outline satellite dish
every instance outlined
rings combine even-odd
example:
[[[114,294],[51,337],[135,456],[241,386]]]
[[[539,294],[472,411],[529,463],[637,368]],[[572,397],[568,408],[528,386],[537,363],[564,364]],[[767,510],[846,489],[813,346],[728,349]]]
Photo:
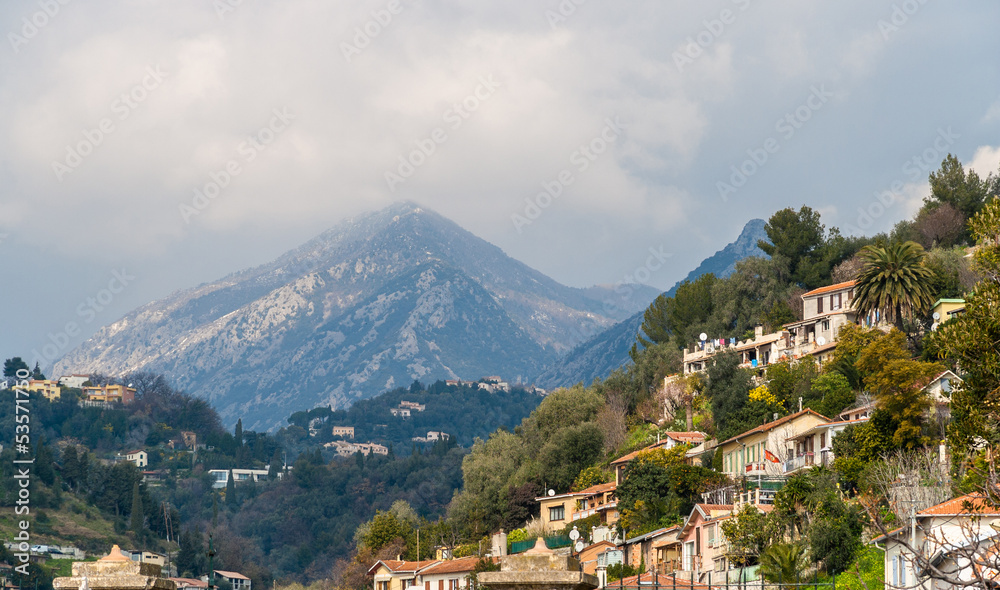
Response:
[[[577,541],[580,537],[580,533],[575,526],[572,531],[569,534],[569,538],[574,541]]]
[[[582,540],[578,540],[575,545],[575,549],[578,553],[582,551],[583,550],[585,546],[583,541]]]
[[[821,336],[822,337],[817,338],[817,344],[821,346],[826,344],[826,340],[825,338]]]
[[[940,319],[940,317],[941,317],[939,312],[934,312],[932,315],[932,317],[935,321]]]
[[[707,340],[707,334],[705,333],[701,333],[699,337],[702,342],[703,342]]]
[[[547,493],[548,496],[553,496],[555,495],[555,491],[553,489],[549,489]]]

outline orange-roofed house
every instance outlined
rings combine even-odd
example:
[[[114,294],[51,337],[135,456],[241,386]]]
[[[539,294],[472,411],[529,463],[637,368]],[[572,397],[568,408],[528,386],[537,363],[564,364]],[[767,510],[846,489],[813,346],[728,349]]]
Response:
[[[615,471],[616,485],[620,485],[624,478],[624,470],[630,462],[642,452],[655,449],[669,449],[682,444],[686,444],[694,446],[704,443],[708,437],[705,433],[696,431],[688,432],[665,432],[660,434],[660,440],[641,449],[627,454],[617,459],[610,464]]]
[[[479,556],[472,556],[437,562],[421,569],[417,573],[417,578],[414,585],[420,587],[424,590],[458,590],[467,588],[469,584],[468,576],[472,573],[479,560]]]
[[[794,456],[795,451],[788,448],[788,441],[819,425],[831,422],[828,418],[808,408],[756,427],[720,443],[716,452],[723,452],[723,472],[730,477],[745,476],[783,476],[785,471],[785,463]]]
[[[912,528],[907,518],[906,525],[874,539],[873,543],[884,546],[885,586],[934,589],[954,588],[955,584],[931,579],[926,572],[935,569],[957,579],[967,581],[972,585],[978,574],[994,580],[1000,578],[999,572],[982,565],[983,560],[989,564],[997,564],[997,549],[1000,542],[1000,509],[989,504],[982,495],[970,494],[951,499],[916,513],[916,526]],[[970,552],[975,555],[979,565],[971,565],[966,557]],[[918,550],[915,555],[910,548]]]
[[[574,509],[569,520],[574,521],[596,515],[600,515],[600,524],[612,526],[618,522],[617,502],[615,494],[617,485],[615,482],[598,484],[575,493]]]
[[[373,577],[373,590],[405,590],[410,587],[417,585],[418,572],[427,567],[441,562],[437,560],[411,561],[394,560],[379,560],[369,568],[368,575]]]
[[[681,559],[680,568],[686,578],[696,582],[708,581],[710,572],[725,572],[728,568],[724,539],[720,523],[730,517],[734,509],[734,505],[706,504],[696,504],[677,534],[677,538],[681,545]]]
[[[762,369],[775,362],[808,358],[820,363],[826,362],[832,358],[838,332],[843,325],[857,322],[857,314],[853,308],[855,281],[848,281],[815,289],[802,295],[803,309],[802,319],[784,325],[780,331],[765,335],[761,326],[755,327],[754,338],[743,341],[734,339],[718,338],[706,334],[706,340],[695,343],[690,349],[685,348],[683,354],[683,371],[685,375],[706,370],[710,364],[710,359],[720,352],[731,351],[739,354],[741,366],[756,369]]]

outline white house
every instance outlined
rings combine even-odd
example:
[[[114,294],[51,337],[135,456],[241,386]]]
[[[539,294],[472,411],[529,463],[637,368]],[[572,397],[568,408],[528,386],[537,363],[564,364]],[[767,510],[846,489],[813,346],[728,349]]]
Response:
[[[252,480],[256,482],[267,478],[269,469],[232,469],[233,477],[236,484],[248,482]],[[208,470],[213,479],[213,488],[217,489],[226,487],[228,480],[230,470],[218,469]],[[282,475],[279,472],[278,477]]]
[[[221,578],[231,584],[233,590],[251,590],[251,580],[247,577],[237,572],[221,570],[214,570],[216,575],[217,579]]]
[[[980,575],[993,580],[1000,574],[998,544],[1000,540],[1000,510],[988,505],[981,495],[971,494],[954,498],[916,513],[912,522],[907,519],[906,525],[874,539],[872,543],[884,544],[885,587],[902,587],[940,590],[959,586],[961,581],[972,583]]]
[[[127,453],[126,456],[126,460],[134,463],[139,468],[145,468],[148,464],[148,454],[142,450],[135,450]]]

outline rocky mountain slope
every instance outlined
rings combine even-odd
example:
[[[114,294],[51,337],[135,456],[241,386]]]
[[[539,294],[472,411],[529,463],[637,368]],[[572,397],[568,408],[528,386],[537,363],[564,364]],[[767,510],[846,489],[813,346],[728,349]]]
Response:
[[[536,381],[540,386],[549,388],[571,385],[582,381],[587,385],[597,378],[604,378],[617,368],[621,367],[630,361],[628,353],[635,341],[643,320],[644,309],[579,345],[543,371]],[[713,273],[717,276],[724,277],[732,273],[738,261],[751,256],[767,256],[756,245],[759,239],[768,240],[764,229],[765,220],[753,219],[746,224],[736,240],[700,263],[698,267],[689,273],[684,280],[692,280],[706,273]],[[669,297],[673,295],[682,280],[664,294]]]
[[[272,262],[170,296],[137,309],[107,327],[58,362],[53,373],[98,372],[115,375],[142,369],[168,374],[178,387],[210,400],[228,424],[242,417],[246,428],[265,429],[277,425],[293,411],[331,403],[336,409],[412,380],[471,379],[494,374],[513,380],[530,378],[592,334],[605,329],[647,305],[655,295],[641,289],[631,308],[621,304],[605,311],[601,296],[608,288],[578,289],[564,286],[521,263],[439,215],[410,203],[399,204],[344,222]]]

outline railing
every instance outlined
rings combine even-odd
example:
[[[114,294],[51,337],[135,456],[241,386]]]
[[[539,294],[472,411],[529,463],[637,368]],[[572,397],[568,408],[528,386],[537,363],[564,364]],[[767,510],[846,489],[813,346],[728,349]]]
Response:
[[[784,472],[788,473],[795,470],[813,466],[814,464],[814,454],[810,452],[792,458],[785,462],[784,467]]]

